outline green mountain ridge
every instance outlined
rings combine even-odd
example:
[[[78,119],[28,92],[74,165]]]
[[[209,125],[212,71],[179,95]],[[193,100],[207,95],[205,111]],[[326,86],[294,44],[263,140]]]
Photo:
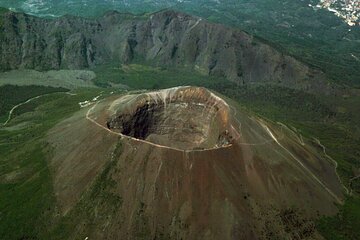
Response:
[[[67,14],[89,17],[99,16],[109,10],[117,10],[121,12],[130,12],[135,13],[152,12],[167,8],[178,10],[205,18],[209,20],[239,28],[253,35],[263,38],[284,49],[291,55],[303,61],[322,69],[333,82],[359,87],[360,81],[360,60],[359,44],[360,34],[360,25],[350,26],[343,21],[333,13],[327,10],[311,7],[318,4],[319,0],[307,0],[303,1],[289,0],[284,1],[274,0],[267,1],[257,0],[243,0],[237,1],[233,0],[221,1],[202,0],[182,1],[161,1],[155,0],[145,1],[99,1],[95,0],[79,1],[49,1],[2,1],[0,5],[39,16],[59,16]]]
[[[8,12],[0,17],[2,23],[0,69],[7,70],[22,68],[39,70],[60,69],[85,69],[112,62],[123,64],[140,61],[146,62],[158,66],[171,66],[188,67],[204,75],[222,77],[240,85],[262,83],[269,83],[314,92],[321,92],[327,94],[334,92],[334,85],[329,84],[324,73],[301,62],[281,52],[246,33],[234,28],[230,28],[223,25],[211,23],[201,18],[170,10],[166,10],[151,14],[138,16],[127,14],[122,14],[112,11],[97,19],[91,19],[69,16],[53,19],[40,18],[21,13]]]

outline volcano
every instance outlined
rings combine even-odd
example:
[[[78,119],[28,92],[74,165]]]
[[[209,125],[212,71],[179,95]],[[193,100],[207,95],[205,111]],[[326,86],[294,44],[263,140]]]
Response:
[[[295,131],[280,123],[275,123],[245,111],[238,104],[207,89],[195,87],[179,87],[165,90],[135,92],[109,96],[58,124],[47,136],[54,149],[54,155],[51,164],[54,174],[54,186],[60,214],[67,215],[76,226],[70,238],[111,239],[321,239],[315,228],[314,221],[318,216],[335,214],[337,209],[335,204],[343,201],[343,188],[336,173],[335,166],[323,153],[315,142],[304,139]],[[78,143],[74,148],[74,143],[66,140],[73,139]]]

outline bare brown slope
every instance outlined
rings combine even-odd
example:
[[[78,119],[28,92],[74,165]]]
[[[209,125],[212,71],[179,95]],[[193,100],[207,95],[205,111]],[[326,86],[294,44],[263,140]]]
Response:
[[[69,238],[116,239],[265,239],[271,238],[306,239],[321,239],[314,227],[312,220],[322,214],[334,214],[337,210],[334,204],[342,202],[342,187],[336,175],[333,165],[306,140],[304,144],[292,132],[279,125],[273,124],[238,111],[232,106],[233,125],[241,136],[230,145],[209,150],[187,151],[179,150],[124,136],[106,128],[106,122],[113,113],[110,107],[116,98],[114,97],[94,105],[89,109],[87,119],[83,111],[83,118],[71,119],[57,126],[48,137],[55,147],[55,158],[58,162],[55,172],[55,189],[63,198],[57,198],[63,211],[71,209],[70,214],[76,224],[76,230],[72,231]],[[59,146],[59,139],[65,135],[68,139],[77,138],[83,139],[76,158],[70,157],[73,150]],[[66,197],[79,200],[81,195],[85,205],[76,206],[77,201],[68,201]],[[86,184],[80,186],[75,184],[86,176]],[[63,154],[63,159],[56,157],[59,152]],[[76,126],[83,126],[84,130],[78,131]],[[86,149],[92,150],[96,149],[90,156]],[[87,166],[97,166],[95,172]],[[94,137],[93,131],[97,132],[101,137]],[[77,166],[82,166],[80,174]],[[114,151],[114,143],[118,147]],[[102,142],[95,140],[103,138]],[[101,173],[101,167],[106,169]]]
[[[89,185],[93,180],[95,176],[101,172],[104,166],[111,157],[111,153],[116,145],[117,136],[103,131],[101,128],[94,127],[92,123],[86,120],[84,121],[85,110],[79,112],[72,117],[63,122],[61,125],[49,132],[49,140],[56,149],[56,153],[53,157],[50,163],[50,167],[54,172],[54,184],[55,194],[58,200],[59,206],[63,214],[67,213],[79,200],[82,193]]]
[[[163,11],[147,16],[137,17],[129,15],[110,12],[104,16],[95,20],[66,16],[53,20],[38,18],[24,14],[10,12],[0,16],[0,54],[0,70],[23,68],[38,69],[38,70],[66,68],[75,69],[81,69],[109,62],[116,62],[127,63],[140,58],[155,64],[163,65],[187,66],[207,75],[223,76],[232,81],[242,84],[259,82],[264,83],[273,83],[295,88],[300,88],[312,91],[321,90],[326,93],[330,88],[326,83],[324,73],[312,69],[300,62],[255,39],[247,33],[218,24],[210,23],[203,19],[172,11]]]

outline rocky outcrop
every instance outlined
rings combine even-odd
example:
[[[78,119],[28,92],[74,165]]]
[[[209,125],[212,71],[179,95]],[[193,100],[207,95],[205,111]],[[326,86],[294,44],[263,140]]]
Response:
[[[112,61],[123,63],[128,63],[140,58],[158,65],[189,66],[206,75],[223,76],[230,80],[241,84],[261,82],[270,82],[292,87],[311,88],[314,82],[321,85],[324,81],[324,75],[319,71],[314,70],[293,58],[284,54],[265,44],[244,32],[221,25],[208,22],[200,18],[172,11],[164,11],[149,15],[139,16],[110,12],[97,19],[87,19],[69,16],[53,19],[38,18],[21,13],[9,12],[0,16],[0,46],[0,70],[23,68],[42,70],[63,68],[74,69],[81,69]]]

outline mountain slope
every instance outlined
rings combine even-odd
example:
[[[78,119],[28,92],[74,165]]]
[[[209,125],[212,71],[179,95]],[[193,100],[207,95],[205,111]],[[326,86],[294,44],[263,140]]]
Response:
[[[311,141],[301,138],[294,132],[280,124],[276,124],[239,110],[234,102],[224,103],[222,99],[201,88],[184,87],[137,94],[112,95],[86,109],[82,109],[50,130],[46,138],[55,149],[49,164],[54,174],[54,189],[60,215],[65,216],[49,239],[144,239],[282,239],[322,239],[317,232],[313,220],[322,215],[333,215],[337,210],[335,203],[342,203],[342,186],[337,177],[334,167]],[[173,103],[178,108],[194,104],[206,109],[193,114],[205,118],[213,109],[224,121],[230,129],[228,133],[234,138],[227,144],[213,148],[179,150],[172,145],[179,139],[177,133],[172,133],[167,130],[170,125],[165,121],[158,126],[155,140],[154,133],[144,140],[122,134],[115,130],[107,128],[107,121],[114,116],[131,113],[136,127],[143,128],[144,124],[159,120],[151,107],[143,112],[144,106],[154,104],[171,119]],[[198,141],[191,135],[199,130],[186,113],[180,111],[180,118],[172,123],[177,125],[185,119],[193,128],[180,128],[183,134],[189,134],[185,141]],[[155,143],[161,135],[168,137],[165,145]],[[65,139],[73,139],[78,142],[77,148]],[[141,121],[150,117],[150,121]]]
[[[173,0],[169,1],[157,0],[142,1],[138,0],[130,1],[123,0],[109,1],[90,0],[60,1],[48,0],[44,1],[34,0],[21,1],[17,0],[2,0],[0,5],[18,11],[23,11],[32,15],[53,17],[69,14],[79,16],[92,17],[102,15],[105,11],[113,10],[136,13],[151,12],[166,8],[172,9],[203,17],[208,20],[240,28],[251,34],[267,40],[282,48],[287,52],[299,59],[321,69],[326,73],[328,78],[335,82],[359,87],[360,79],[359,42],[360,34],[359,15],[358,0],[351,1],[335,0],[324,1],[320,0],[307,0],[303,1],[291,0],[270,0],[265,2],[261,0],[185,0]]]
[[[261,82],[281,84],[288,87],[305,89],[312,91],[320,90],[324,92],[328,90],[324,74],[305,65],[292,57],[288,56],[257,40],[244,32],[217,24],[210,23],[200,18],[172,11],[163,11],[150,15],[138,16],[110,12],[95,20],[66,16],[56,19],[49,19],[39,18],[20,13],[9,12],[1,16],[1,28],[0,69],[4,70],[22,68],[36,69],[40,70],[65,68],[76,69],[88,68],[98,64],[112,62],[127,63],[140,60],[163,66],[188,66],[204,74],[225,77],[232,81],[242,84]]]

